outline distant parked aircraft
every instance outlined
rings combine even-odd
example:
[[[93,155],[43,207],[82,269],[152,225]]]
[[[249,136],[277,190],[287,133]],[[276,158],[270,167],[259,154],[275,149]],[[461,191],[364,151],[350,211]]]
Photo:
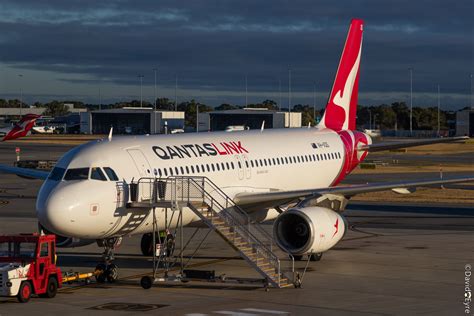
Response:
[[[35,124],[36,120],[40,118],[40,115],[32,114],[27,114],[22,117],[20,121],[11,127],[4,128],[0,129],[0,135],[5,137],[1,141],[11,140],[26,136]]]

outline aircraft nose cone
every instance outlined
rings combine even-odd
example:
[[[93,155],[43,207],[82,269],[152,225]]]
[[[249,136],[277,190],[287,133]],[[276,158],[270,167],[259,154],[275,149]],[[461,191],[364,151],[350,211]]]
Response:
[[[48,230],[59,235],[68,236],[75,236],[75,231],[74,218],[73,214],[75,209],[80,206],[77,199],[77,192],[75,192],[68,187],[57,184],[46,184],[40,191],[37,201],[37,216],[40,224]]]

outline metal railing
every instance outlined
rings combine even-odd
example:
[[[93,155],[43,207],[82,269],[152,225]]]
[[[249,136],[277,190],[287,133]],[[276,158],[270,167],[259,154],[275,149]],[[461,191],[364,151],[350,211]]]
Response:
[[[260,224],[251,222],[247,213],[240,207],[207,177],[194,177],[176,176],[162,179],[158,178],[140,178],[137,183],[133,183],[135,193],[131,188],[131,198],[136,202],[149,203],[151,207],[162,202],[171,202],[173,207],[190,207],[203,220],[215,228],[222,220],[229,229],[225,236],[253,266],[263,272],[263,268],[259,264],[259,260],[266,259],[275,270],[278,276],[277,280],[271,279],[280,286],[282,273],[291,283],[294,279],[294,258],[290,253],[278,247],[271,236]],[[244,241],[246,246],[251,247],[251,253],[244,252],[234,244],[239,241]],[[203,213],[202,209],[206,209]]]

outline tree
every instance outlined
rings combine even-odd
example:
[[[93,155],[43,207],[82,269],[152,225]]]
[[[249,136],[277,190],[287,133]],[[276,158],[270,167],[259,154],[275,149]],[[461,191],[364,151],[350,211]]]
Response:
[[[68,107],[64,106],[64,102],[54,101],[45,104],[46,109],[44,113],[42,113],[46,116],[53,116],[51,117],[62,116],[68,114],[69,112]]]
[[[313,106],[297,104],[298,105],[294,105],[293,110],[293,112],[301,112],[302,114],[302,126],[306,126],[310,123],[312,124],[310,125],[315,125],[314,110]]]
[[[213,109],[209,106],[200,103],[195,101],[193,98],[192,100],[188,102],[188,101],[180,103],[178,106],[178,111],[182,111],[185,112],[185,124],[186,126],[195,128],[196,124],[196,108],[199,107],[199,113],[208,112],[212,111]]]
[[[157,110],[160,110],[171,111],[175,109],[174,102],[169,100],[168,98],[157,98],[156,103]]]
[[[217,111],[230,110],[239,109],[239,107],[238,106],[225,103],[224,103],[214,109]]]

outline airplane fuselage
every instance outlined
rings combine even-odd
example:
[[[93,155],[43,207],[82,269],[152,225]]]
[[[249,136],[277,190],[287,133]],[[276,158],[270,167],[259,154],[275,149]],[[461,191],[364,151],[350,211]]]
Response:
[[[366,145],[371,139],[363,133],[345,131],[343,135],[328,129],[304,128],[275,130],[167,135],[156,135],[114,138],[110,141],[106,140],[94,141],[72,149],[59,160],[55,168],[40,190],[37,202],[37,214],[41,224],[49,230],[60,235],[91,239],[99,239],[116,236],[148,233],[152,231],[152,218],[150,210],[128,209],[122,206],[129,200],[127,183],[143,178],[178,176],[207,176],[231,198],[243,193],[262,193],[276,191],[287,191],[329,187],[338,183],[352,170],[362,157],[354,155],[353,149],[361,142]],[[200,220],[192,211],[188,210],[183,213],[183,224],[188,225]],[[164,227],[163,209],[157,209],[158,227]],[[112,180],[109,168],[117,175],[118,181]]]

